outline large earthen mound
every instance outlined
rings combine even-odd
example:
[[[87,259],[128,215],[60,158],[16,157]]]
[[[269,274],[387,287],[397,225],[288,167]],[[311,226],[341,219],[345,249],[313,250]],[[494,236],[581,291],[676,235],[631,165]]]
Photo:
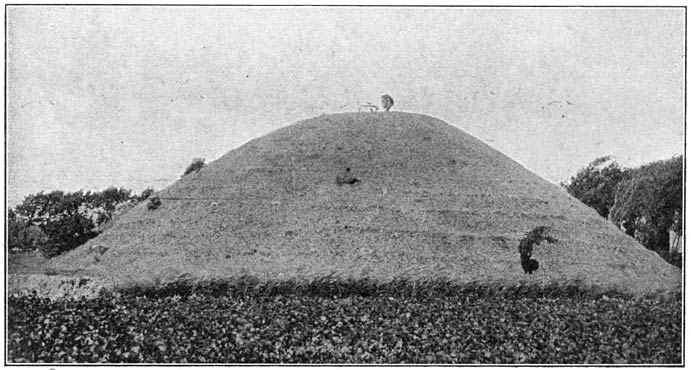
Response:
[[[163,202],[157,210],[148,210],[146,201],[115,220],[105,232],[85,245],[52,261],[51,268],[111,278],[123,285],[163,283],[180,280],[200,281],[250,275],[263,279],[368,278],[383,282],[395,279],[441,279],[459,283],[510,285],[532,282],[539,284],[579,284],[636,293],[644,293],[679,288],[681,273],[554,184],[547,182],[481,141],[437,119],[425,115],[395,112],[391,113],[353,113],[324,115],[293,124],[245,144],[156,194]],[[525,274],[517,247],[526,232],[543,225],[555,243],[545,242],[533,247],[532,258],[539,262],[539,268],[531,274]]]

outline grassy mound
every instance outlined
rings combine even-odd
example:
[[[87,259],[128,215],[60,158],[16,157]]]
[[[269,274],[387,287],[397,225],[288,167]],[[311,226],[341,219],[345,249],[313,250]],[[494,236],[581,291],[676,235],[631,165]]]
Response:
[[[243,145],[156,194],[162,203],[155,210],[141,204],[115,220],[105,232],[82,247],[50,261],[52,271],[79,271],[117,281],[119,286],[146,285],[158,286],[177,281],[196,282],[220,280],[250,275],[264,281],[296,280],[311,281],[330,275],[342,280],[367,278],[382,284],[397,280],[421,281],[437,279],[463,284],[476,282],[500,286],[530,283],[543,286],[580,284],[641,294],[680,287],[681,273],[562,190],[477,139],[437,119],[419,114],[393,112],[324,115],[293,124]],[[518,247],[525,233],[544,226],[556,242],[536,245],[528,259],[530,274],[525,273]],[[91,246],[107,246],[107,252],[95,258]]]

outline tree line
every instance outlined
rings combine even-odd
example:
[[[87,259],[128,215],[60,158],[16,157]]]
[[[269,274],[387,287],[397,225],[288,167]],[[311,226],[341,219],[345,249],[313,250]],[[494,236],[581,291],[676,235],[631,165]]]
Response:
[[[130,189],[112,187],[99,192],[82,191],[66,192],[58,190],[46,193],[41,192],[27,196],[20,205],[7,211],[7,226],[8,242],[6,246],[10,252],[26,252],[38,250],[47,258],[51,258],[73,249],[101,233],[107,226],[109,221],[118,214],[149,198],[155,192],[149,187],[140,194],[135,194]],[[205,166],[204,158],[194,158],[191,163],[185,170],[182,177],[200,170]]]
[[[57,190],[46,193],[42,192],[27,196],[20,205],[8,210],[7,219],[8,247],[11,252],[40,250],[46,258],[51,258],[77,247],[100,233],[102,229],[113,217],[149,197],[154,191],[150,188],[145,190],[140,194],[135,194],[130,189],[112,187],[99,192],[82,191],[68,192]]]
[[[656,252],[669,262],[681,268],[681,257],[679,253],[669,253],[669,230],[681,235],[683,228],[683,165],[683,156],[676,156],[670,159],[654,162],[634,168],[622,168],[610,155],[596,159],[565,182],[561,184],[567,192],[595,210],[603,217],[608,219],[646,247]]]

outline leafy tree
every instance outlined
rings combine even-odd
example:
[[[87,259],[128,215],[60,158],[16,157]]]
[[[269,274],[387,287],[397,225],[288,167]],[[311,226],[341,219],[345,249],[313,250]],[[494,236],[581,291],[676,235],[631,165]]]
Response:
[[[87,192],[79,191],[71,193],[66,193],[62,191],[42,192],[27,196],[21,204],[11,211],[10,218],[11,245],[26,249],[27,243],[36,245],[46,257],[51,258],[79,246],[97,235],[101,231],[98,227],[107,223],[117,214],[139,202],[145,192],[150,195],[153,191],[148,189],[139,197],[128,189],[112,187],[100,192]],[[29,240],[23,235],[35,235],[37,230],[41,230],[39,236]]]
[[[192,162],[186,169],[183,175],[183,177],[189,173],[199,171],[205,164],[205,159],[203,158],[194,158]]]
[[[40,193],[28,196],[21,205],[14,210],[31,224],[37,226],[44,232],[48,239],[45,243],[41,244],[39,248],[46,258],[50,258],[77,247],[96,235],[94,221],[86,215],[85,203],[88,198],[82,191],[71,193],[65,193],[61,191],[53,191],[49,193]]]
[[[85,204],[96,217],[95,225],[100,225],[111,220],[115,213],[124,208],[130,207],[138,202],[138,197],[132,194],[131,190],[122,188],[111,187],[101,192],[91,193],[85,193]]]
[[[628,170],[621,169],[617,162],[612,160],[612,156],[605,156],[596,159],[585,168],[579,170],[577,174],[561,185],[566,189],[568,193],[575,197],[588,206],[595,209],[602,217],[607,218],[610,210],[614,204],[616,188],[619,182],[628,177]]]
[[[683,223],[683,156],[678,156],[668,160],[655,162],[633,169],[621,169],[616,162],[611,162],[611,157],[600,157],[580,171],[567,182],[561,184],[569,193],[597,211],[601,215],[608,218],[649,249],[654,250],[669,262],[681,267],[681,261],[677,253],[668,254],[669,238],[669,229],[681,234]]]
[[[617,224],[628,223],[632,234],[643,244],[648,248],[660,252],[667,251],[669,243],[668,230],[672,229],[677,232],[681,232],[683,225],[683,155],[668,160],[655,162],[633,170],[630,177],[619,184],[616,189],[616,200],[611,210],[610,219]]]
[[[55,222],[49,222],[43,226],[43,230],[49,237],[49,241],[42,246],[41,250],[46,258],[51,258],[70,250],[71,250],[84,243],[99,234],[95,230],[95,226],[92,220],[79,213],[71,213]]]
[[[7,245],[8,251],[18,250],[23,252],[27,252],[35,250],[43,243],[47,242],[47,238],[40,228],[28,222],[29,221],[20,217],[10,208],[7,215],[7,221],[8,241]]]

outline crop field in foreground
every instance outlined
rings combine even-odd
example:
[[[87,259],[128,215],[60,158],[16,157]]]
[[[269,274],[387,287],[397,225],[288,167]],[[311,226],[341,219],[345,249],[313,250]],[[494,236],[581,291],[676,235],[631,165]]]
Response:
[[[682,356],[682,300],[678,297],[664,300],[642,299],[612,295],[590,294],[578,288],[509,288],[416,286],[412,288],[402,283],[385,286],[362,281],[301,286],[288,284],[273,286],[253,284],[214,287],[194,290],[179,287],[163,290],[133,291],[91,299],[51,301],[34,295],[8,298],[8,362],[13,363],[309,363],[348,363],[561,364],[606,363],[680,364]]]

